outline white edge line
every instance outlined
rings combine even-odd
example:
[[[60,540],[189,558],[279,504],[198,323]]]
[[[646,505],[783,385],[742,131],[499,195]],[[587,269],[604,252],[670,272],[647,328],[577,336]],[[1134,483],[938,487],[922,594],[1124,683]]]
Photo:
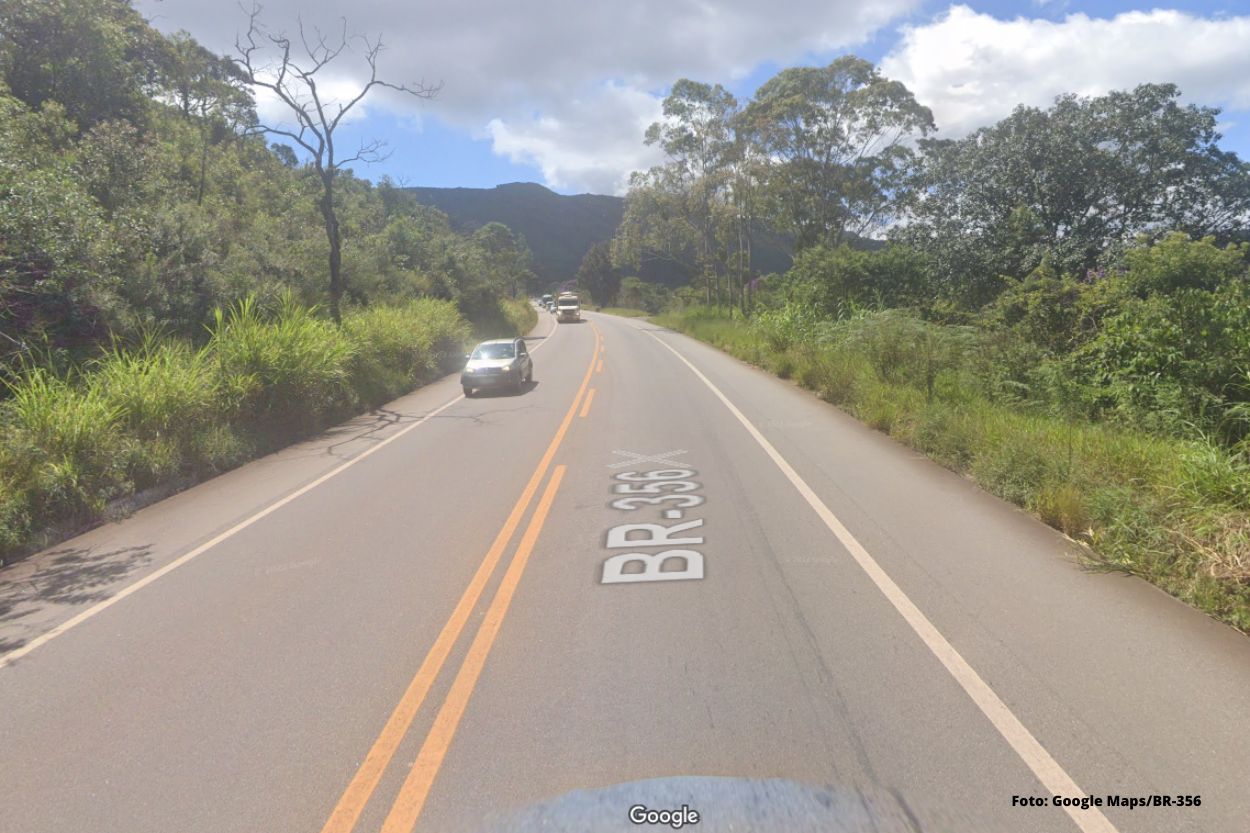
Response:
[[[300,497],[403,436],[465,398],[459,395],[392,435],[335,468],[271,504],[190,551],[122,589],[114,595],[79,613],[20,647],[0,656],[0,669],[7,667],[43,645],[97,615],[121,600],[138,591]],[[531,355],[547,343],[545,337],[543,342],[530,350]],[[555,322],[552,333],[559,324]]]
[[[676,356],[718,397],[770,457],[887,599],[1051,794],[1082,798],[1085,793],[972,667],[946,639],[773,446],[729,399],[703,374],[675,349],[650,331],[645,331]],[[1067,813],[1083,833],[1118,833],[1117,829],[1097,807],[1084,810],[1074,807],[1064,807]]]

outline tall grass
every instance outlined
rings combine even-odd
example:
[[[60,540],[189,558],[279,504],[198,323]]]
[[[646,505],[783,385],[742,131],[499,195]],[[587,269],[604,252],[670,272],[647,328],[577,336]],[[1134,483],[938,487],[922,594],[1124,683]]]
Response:
[[[232,466],[255,454],[304,435],[351,411],[393,398],[447,370],[462,353],[470,330],[451,301],[422,300],[396,307],[375,307],[348,313],[341,329],[286,296],[267,306],[250,297],[216,313],[204,348],[147,333],[135,346],[117,343],[80,370],[65,376],[33,364],[6,384],[8,396],[0,400],[0,558],[34,546],[42,530],[57,524],[86,522],[100,517],[111,500],[175,478],[194,479]]]
[[[828,326],[804,329],[807,323],[766,318],[752,325],[703,313],[658,316],[658,323],[687,333],[809,388],[871,426],[973,478],[983,488],[1030,511],[1040,519],[1086,545],[1090,566],[1131,572],[1244,631],[1250,633],[1250,457],[1211,440],[1165,437],[1128,426],[1087,421],[1070,413],[997,400],[987,394],[975,373],[983,358],[966,330],[900,319],[898,313],[863,316]]]
[[[245,298],[228,308],[216,310],[208,350],[226,389],[235,393],[230,404],[239,408],[243,419],[265,429],[292,426],[299,430],[307,430],[350,403],[349,367],[356,345],[331,323],[314,315],[315,310],[298,305],[290,295],[285,295],[272,310],[264,310],[253,297]]]
[[[424,299],[411,302],[403,306],[375,307],[349,315],[344,321],[344,331],[354,347],[349,368],[353,386],[362,406],[379,404],[411,388],[414,382],[426,381],[449,369],[459,359],[470,336],[469,327],[450,303]]]
[[[22,517],[32,524],[48,523],[60,518],[73,518],[101,510],[111,493],[125,486],[125,438],[122,430],[123,410],[97,387],[60,378],[42,367],[30,367],[18,383],[10,383],[10,398],[4,403],[3,442],[0,458],[8,500],[19,503],[0,510],[0,517]]]
[[[526,334],[536,326],[538,318],[535,308],[525,299],[497,299],[492,297],[471,307],[465,314],[471,323],[473,339],[480,340],[520,336]]]

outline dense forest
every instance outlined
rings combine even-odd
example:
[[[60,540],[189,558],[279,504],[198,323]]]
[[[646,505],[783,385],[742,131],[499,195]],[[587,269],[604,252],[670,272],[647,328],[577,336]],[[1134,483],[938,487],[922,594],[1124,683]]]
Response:
[[[326,245],[315,177],[287,145],[270,146],[256,129],[255,105],[241,69],[227,57],[212,54],[183,32],[168,38],[149,26],[126,0],[19,0],[0,5],[0,316],[0,331],[10,348],[67,350],[76,356],[111,337],[153,330],[200,340],[214,309],[251,293],[266,297],[287,289],[308,305],[324,302]],[[349,301],[358,306],[422,297],[450,299],[471,317],[487,313],[500,294],[531,280],[524,242],[500,225],[486,225],[470,236],[454,235],[446,217],[385,183],[375,186],[342,170],[337,200],[344,240],[343,260]]]
[[[1063,94],[1046,108],[1018,106],[1008,117],[960,139],[937,139],[933,116],[905,87],[858,58],[846,55],[826,67],[786,69],[764,84],[744,106],[720,86],[680,79],[664,102],[664,117],[642,137],[666,151],[668,163],[635,176],[609,259],[599,252],[595,274],[618,274],[649,253],[684,261],[697,277],[674,294],[621,281],[635,307],[668,312],[658,319],[799,382],[869,423],[930,455],[1083,542],[1097,563],[1138,573],[1246,630],[1250,625],[1250,165],[1218,146],[1217,109],[1184,103],[1173,84],[1148,84],[1091,98]],[[746,267],[755,222],[795,241],[795,264],[782,274],[761,275]],[[877,239],[876,249],[856,244],[858,234]]]
[[[514,334],[532,327],[534,312],[519,298],[535,281],[525,240],[500,223],[488,223],[468,234],[456,234],[446,216],[386,182],[374,185],[343,168],[336,172],[333,201],[341,245],[343,312],[327,307],[330,243],[322,198],[324,181],[308,158],[260,131],[247,72],[236,59],[214,54],[183,32],[168,37],[151,27],[126,0],[6,0],[0,4],[0,449],[0,556],[29,547],[42,528],[98,518],[115,499],[152,486],[209,474],[407,390],[449,366],[470,336]]]

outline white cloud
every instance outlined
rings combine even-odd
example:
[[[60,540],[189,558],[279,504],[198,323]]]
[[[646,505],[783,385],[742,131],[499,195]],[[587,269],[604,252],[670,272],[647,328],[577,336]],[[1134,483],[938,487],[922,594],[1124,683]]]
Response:
[[[920,102],[932,108],[942,137],[957,137],[1007,116],[1018,103],[1044,107],[1062,92],[1096,95],[1149,82],[1175,82],[1189,102],[1240,109],[1250,108],[1250,17],[1203,18],[1176,11],[1127,12],[1105,20],[1074,13],[1059,21],[1019,18],[1004,21],[957,4],[930,24],[904,27],[901,41],[881,63],[883,73],[906,84]]]
[[[640,139],[647,126],[661,117],[660,102],[653,96],[617,84],[606,84],[584,101],[574,100],[561,110],[568,114],[561,118],[544,116],[512,122],[496,118],[487,126],[496,151],[515,161],[535,164],[541,169],[548,184],[557,188],[585,188],[594,193],[621,194],[627,189],[629,171],[645,169],[662,161],[662,154],[658,149],[644,145]]]
[[[380,62],[383,77],[393,81],[444,82],[438,99],[424,103],[391,94],[378,95],[369,106],[404,115],[432,115],[476,135],[486,130],[499,154],[537,162],[552,185],[571,189],[608,187],[651,158],[641,144],[640,118],[644,112],[659,113],[656,92],[682,76],[715,82],[741,77],[763,62],[792,63],[805,55],[850,47],[919,5],[922,0],[789,0],[783,10],[756,0],[552,0],[524,3],[513,0],[475,0],[422,4],[392,0],[356,0],[348,8],[332,0],[268,0],[262,16],[272,29],[297,32],[297,14],[308,24],[336,32],[340,15],[347,14],[350,31],[382,36],[388,47]],[[211,49],[229,53],[246,18],[234,5],[190,0],[138,0],[138,6],[163,31],[184,28]],[[331,79],[346,86],[359,82],[363,68],[359,61],[352,72],[335,65]]]

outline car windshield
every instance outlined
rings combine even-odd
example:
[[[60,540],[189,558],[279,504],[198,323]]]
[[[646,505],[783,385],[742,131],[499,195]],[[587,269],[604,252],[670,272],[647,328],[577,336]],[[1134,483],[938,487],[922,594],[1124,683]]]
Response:
[[[471,359],[505,359],[514,357],[514,346],[510,343],[496,343],[492,344],[481,344],[473,351]]]

